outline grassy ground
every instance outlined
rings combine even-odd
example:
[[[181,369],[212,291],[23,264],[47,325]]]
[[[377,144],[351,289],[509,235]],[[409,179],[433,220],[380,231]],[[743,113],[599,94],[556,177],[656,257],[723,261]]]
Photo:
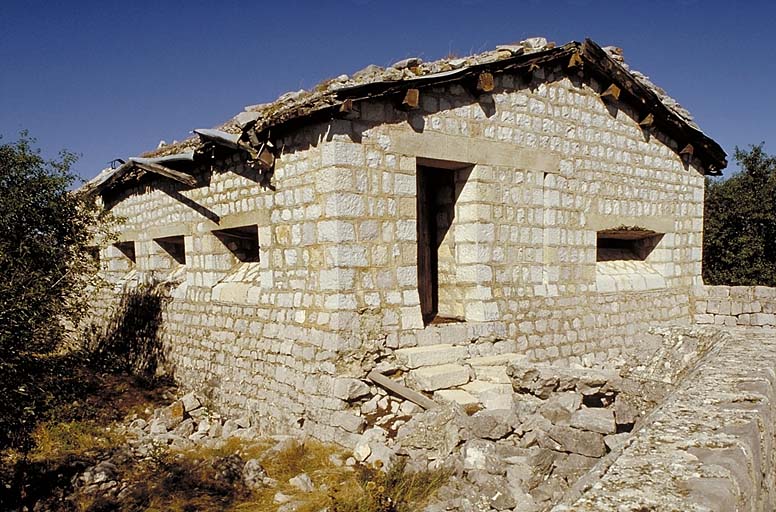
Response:
[[[142,381],[123,373],[97,371],[83,359],[42,358],[14,368],[26,368],[27,374],[13,375],[0,385],[9,393],[28,383],[18,397],[35,396],[25,411],[21,399],[19,407],[0,409],[0,424],[6,429],[0,449],[0,510],[32,509],[37,503],[40,510],[91,512],[123,510],[153,512],[233,511],[260,512],[277,510],[276,494],[281,493],[297,504],[297,512],[403,512],[418,510],[448,478],[445,472],[408,473],[400,463],[387,472],[368,466],[348,467],[342,462],[347,455],[340,448],[311,441],[284,443],[279,450],[272,441],[248,442],[232,439],[218,449],[200,448],[177,452],[162,447],[145,459],[129,457],[124,447],[126,440],[115,425],[132,416],[147,417],[153,409],[170,402],[173,389],[167,383]],[[85,469],[109,457],[117,466],[117,476],[128,488],[120,500],[73,492],[72,479]],[[268,476],[278,482],[275,486],[251,490],[246,487],[237,468],[249,459],[259,459]],[[316,488],[311,492],[302,492],[287,482],[301,473],[307,473]]]

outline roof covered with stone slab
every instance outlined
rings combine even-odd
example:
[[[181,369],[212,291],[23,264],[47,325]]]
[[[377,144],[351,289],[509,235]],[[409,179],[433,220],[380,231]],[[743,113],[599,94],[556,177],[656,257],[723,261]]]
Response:
[[[289,130],[314,120],[347,116],[359,101],[390,96],[412,100],[410,91],[418,91],[426,87],[455,82],[468,84],[472,91],[482,93],[491,91],[493,75],[507,72],[540,73],[545,66],[563,63],[573,72],[592,77],[609,87],[600,95],[629,104],[640,116],[639,124],[646,130],[656,129],[677,141],[684,157],[696,159],[706,174],[718,176],[727,164],[727,155],[716,142],[702,132],[686,109],[643,74],[629,68],[622,56],[622,51],[615,47],[601,47],[589,39],[560,46],[537,36],[514,44],[497,46],[494,50],[463,58],[447,58],[429,62],[416,58],[404,59],[387,68],[371,65],[349,76],[344,75],[322,82],[311,89],[287,93],[270,103],[249,106],[231,119],[214,129],[195,129],[195,135],[183,141],[163,146],[138,158],[130,158],[119,167],[106,169],[84,186],[83,191],[98,192],[127,183],[167,162],[174,161],[178,155],[194,153],[194,158],[210,145],[218,144],[245,151],[261,166],[271,168],[277,151],[272,142]]]

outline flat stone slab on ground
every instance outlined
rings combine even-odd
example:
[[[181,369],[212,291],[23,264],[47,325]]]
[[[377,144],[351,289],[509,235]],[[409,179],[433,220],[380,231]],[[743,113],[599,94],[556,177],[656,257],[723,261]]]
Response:
[[[512,362],[522,362],[527,361],[527,356],[515,353],[508,353],[504,354],[489,356],[482,356],[470,358],[465,362],[473,366],[505,366]]]
[[[469,369],[463,366],[455,364],[444,364],[442,365],[432,366],[415,369],[410,372],[410,376],[419,388],[424,391],[431,391],[463,385],[467,383],[470,378]]]
[[[475,378],[479,380],[502,384],[510,384],[510,378],[506,372],[506,367],[500,366],[471,366],[475,374]]]
[[[602,457],[606,452],[606,448],[601,434],[585,431],[570,427],[554,426],[548,432],[548,436],[560,445],[560,449],[565,452],[574,453],[591,457]]]
[[[478,396],[486,392],[495,392],[505,394],[513,394],[512,386],[509,384],[502,384],[482,381],[480,380],[474,380],[460,387],[462,389],[476,396]]]
[[[571,416],[570,425],[580,429],[605,434],[614,434],[616,431],[616,425],[613,410],[604,408],[583,408],[574,412]]]
[[[450,344],[437,344],[426,346],[398,349],[394,353],[399,362],[412,369],[426,366],[430,366],[451,363],[465,359],[469,353],[465,346],[454,346]]]
[[[439,390],[434,393],[434,398],[443,401],[450,402],[454,402],[464,406],[469,405],[478,404],[479,402],[478,398],[466,391],[458,389],[454,389],[450,390]]]

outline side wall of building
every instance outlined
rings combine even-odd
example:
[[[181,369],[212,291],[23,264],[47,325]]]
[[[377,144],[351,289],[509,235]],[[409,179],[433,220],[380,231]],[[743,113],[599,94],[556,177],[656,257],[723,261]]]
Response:
[[[347,296],[341,293],[341,282],[348,279],[335,269],[337,247],[342,236],[330,222],[325,183],[318,179],[332,164],[334,146],[325,143],[326,126],[313,125],[286,141],[286,151],[277,164],[271,186],[262,185],[262,177],[239,153],[194,172],[205,184],[191,189],[158,177],[108,198],[106,205],[122,222],[119,242],[134,242],[134,263],[115,244],[102,251],[104,274],[111,284],[95,302],[94,324],[108,338],[125,317],[149,313],[131,310],[135,302],[126,300],[134,290],[147,290],[150,283],[166,283],[158,325],[147,326],[167,356],[164,362],[184,388],[200,390],[218,407],[234,414],[250,414],[262,429],[273,431],[306,430],[323,440],[347,440],[348,431],[359,429],[348,417],[341,417],[348,391],[337,384],[337,378],[363,374],[361,363],[369,364],[380,347],[370,347],[369,341],[342,335],[337,313]],[[221,231],[252,226],[258,232],[259,261],[242,261],[228,248],[229,240],[218,236]],[[175,261],[157,241],[183,238],[186,263]]]
[[[467,343],[475,354],[521,351],[540,361],[580,361],[582,357],[602,359],[614,355],[652,324],[668,322],[690,323],[692,317],[688,297],[700,274],[703,176],[676,155],[677,144],[641,130],[627,105],[603,103],[596,83],[584,83],[560,69],[539,71],[532,77],[498,76],[493,94],[476,97],[458,84],[421,90],[421,109],[409,112],[396,109],[391,100],[363,101],[351,118],[309,125],[278,141],[283,149],[269,187],[239,154],[197,171],[206,184],[189,190],[162,177],[121,192],[106,205],[125,220],[120,239],[135,242],[134,263],[114,245],[103,252],[106,275],[116,284],[96,306],[96,324],[111,326],[110,317],[127,313],[118,306],[124,291],[155,280],[177,282],[163,308],[158,337],[182,386],[205,391],[217,406],[251,413],[266,430],[301,428],[321,439],[344,441],[363,426],[363,420],[346,412],[350,378],[360,378],[392,349],[436,342]],[[452,196],[435,207],[447,213],[437,221],[441,312],[465,322],[424,328],[418,288],[418,166],[455,173]],[[662,234],[658,245],[644,261],[596,262],[596,232],[626,225]],[[259,261],[241,262],[217,231],[255,225],[260,247]],[[185,264],[178,262],[163,246],[168,241],[183,241]]]
[[[429,329],[424,329],[418,293],[418,168],[430,167],[455,174],[455,198],[451,225],[440,242],[440,293],[459,301],[446,311],[462,311],[465,322],[491,325],[485,332],[502,336],[509,342],[494,350],[526,352],[536,360],[577,361],[583,356],[603,359],[616,353],[651,325],[667,322],[691,323],[689,296],[700,275],[704,176],[677,156],[678,143],[641,130],[636,113],[621,103],[603,101],[598,83],[581,83],[560,68],[529,79],[508,75],[497,77],[494,93],[477,98],[459,84],[421,90],[421,109],[407,113],[384,101],[362,102],[357,120],[333,122],[340,165],[321,178],[336,185],[336,204],[346,205],[338,216],[342,230],[351,234],[342,245],[341,269],[352,277],[346,314],[369,310],[379,314],[389,348],[429,344]],[[645,261],[596,261],[596,232],[624,226],[643,228],[663,235]]]

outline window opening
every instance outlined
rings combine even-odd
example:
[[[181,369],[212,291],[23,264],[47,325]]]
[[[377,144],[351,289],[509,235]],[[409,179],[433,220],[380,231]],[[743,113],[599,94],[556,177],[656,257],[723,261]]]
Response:
[[[176,236],[154,239],[154,241],[171,257],[178,263],[182,265],[186,264],[184,235]]]
[[[257,225],[250,225],[241,227],[219,230],[214,230],[213,233],[238,260],[242,262],[260,262],[260,249]]]
[[[597,232],[597,261],[644,261],[659,243],[664,234],[638,228],[617,228]]]
[[[133,263],[136,263],[136,257],[135,242],[133,241],[114,242],[114,246],[129,260]]]

